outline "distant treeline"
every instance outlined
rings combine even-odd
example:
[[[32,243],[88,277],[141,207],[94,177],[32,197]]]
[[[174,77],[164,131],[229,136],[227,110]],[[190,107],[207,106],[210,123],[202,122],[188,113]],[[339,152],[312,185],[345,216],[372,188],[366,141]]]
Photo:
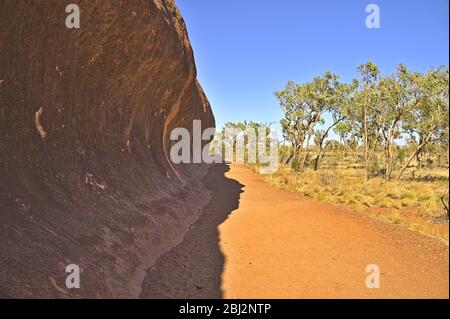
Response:
[[[381,166],[382,174],[386,180],[392,179],[393,170],[398,170],[395,178],[400,179],[408,166],[415,158],[419,166],[424,152],[439,152],[444,154],[434,154],[440,157],[447,157],[449,129],[449,72],[447,67],[442,67],[423,73],[409,71],[405,65],[399,65],[394,74],[381,76],[378,67],[371,62],[358,66],[360,78],[348,83],[341,82],[336,74],[329,72],[314,78],[310,82],[299,84],[289,81],[285,88],[275,93],[284,114],[283,118],[280,122],[285,140],[288,144],[289,153],[284,160],[298,171],[309,165],[317,170],[327,149],[337,142],[329,139],[329,134],[332,129],[340,138],[339,144],[356,152],[361,150],[366,179],[381,172],[374,172],[374,167]],[[234,127],[259,126],[269,125],[250,122],[226,123],[224,130]],[[333,120],[327,124],[324,119],[326,113]],[[400,140],[404,140],[403,147],[397,146]]]

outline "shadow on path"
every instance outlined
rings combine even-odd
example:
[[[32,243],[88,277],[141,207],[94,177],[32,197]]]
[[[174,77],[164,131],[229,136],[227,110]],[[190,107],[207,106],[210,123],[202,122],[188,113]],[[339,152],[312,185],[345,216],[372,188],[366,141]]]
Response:
[[[224,222],[232,211],[238,208],[240,195],[243,185],[236,181],[225,177],[225,173],[230,169],[228,165],[218,164],[211,167],[204,179],[204,184],[211,192],[211,199],[200,217],[193,225],[180,244],[161,256],[153,266],[147,270],[147,273],[142,285],[141,298],[222,298],[221,281],[225,258],[220,249],[218,226]]]

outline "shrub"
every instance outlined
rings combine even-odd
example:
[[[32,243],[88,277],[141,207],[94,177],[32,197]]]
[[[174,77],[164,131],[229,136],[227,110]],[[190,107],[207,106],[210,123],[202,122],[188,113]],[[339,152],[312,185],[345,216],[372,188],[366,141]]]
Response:
[[[414,193],[409,191],[405,191],[401,193],[400,198],[403,199],[414,199],[415,197]]]
[[[337,179],[337,175],[335,170],[323,170],[318,173],[318,178],[321,185],[327,186],[333,184]]]
[[[299,171],[301,168],[301,163],[299,159],[295,158],[294,158],[291,164],[292,169],[295,171]]]
[[[380,163],[379,163],[378,159],[373,159],[375,160],[372,160],[369,166],[369,175],[373,177],[384,176],[385,172],[385,169],[381,167]]]

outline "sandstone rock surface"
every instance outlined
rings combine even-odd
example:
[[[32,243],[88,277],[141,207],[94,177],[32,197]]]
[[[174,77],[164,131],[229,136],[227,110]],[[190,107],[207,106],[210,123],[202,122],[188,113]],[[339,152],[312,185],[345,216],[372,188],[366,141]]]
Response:
[[[81,8],[81,25],[79,29],[68,29],[65,25],[65,1],[12,1],[0,0],[0,297],[137,297],[147,268],[163,253],[181,241],[184,233],[198,217],[209,198],[201,180],[207,169],[202,164],[185,167],[172,164],[168,157],[170,149],[169,134],[174,127],[192,128],[192,119],[201,119],[203,126],[214,126],[214,119],[209,103],[196,78],[196,68],[184,21],[172,0],[73,0]],[[65,287],[65,266],[76,263],[81,269],[81,288],[69,290]]]

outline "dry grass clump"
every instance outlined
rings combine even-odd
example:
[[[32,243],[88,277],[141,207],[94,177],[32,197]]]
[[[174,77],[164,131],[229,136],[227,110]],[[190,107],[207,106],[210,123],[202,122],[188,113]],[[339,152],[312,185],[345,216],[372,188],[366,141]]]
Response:
[[[318,171],[307,169],[301,172],[295,171],[284,165],[280,165],[279,170],[273,175],[261,175],[263,179],[271,185],[299,192],[305,196],[316,200],[323,201],[349,206],[357,211],[368,212],[369,216],[388,222],[401,225],[422,233],[448,242],[448,218],[446,221],[444,208],[441,198],[448,188],[448,171],[444,169],[417,170],[400,181],[386,181],[380,177],[372,178],[368,182],[364,182],[361,168],[355,167],[343,167],[323,168]]]

